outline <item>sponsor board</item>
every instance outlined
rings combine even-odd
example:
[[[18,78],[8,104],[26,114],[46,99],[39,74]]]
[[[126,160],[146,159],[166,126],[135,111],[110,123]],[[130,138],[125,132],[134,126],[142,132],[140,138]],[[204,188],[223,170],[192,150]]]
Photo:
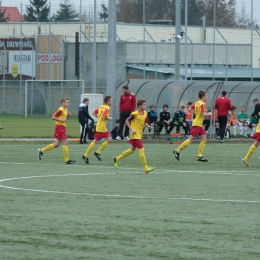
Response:
[[[8,66],[8,73],[11,73],[14,78],[15,78],[20,74],[35,77],[35,51],[9,51],[8,54],[8,61],[9,59]]]
[[[63,59],[63,57],[61,53],[50,53],[52,54],[44,53],[38,53],[37,56],[37,63],[43,64],[46,63],[62,63]]]

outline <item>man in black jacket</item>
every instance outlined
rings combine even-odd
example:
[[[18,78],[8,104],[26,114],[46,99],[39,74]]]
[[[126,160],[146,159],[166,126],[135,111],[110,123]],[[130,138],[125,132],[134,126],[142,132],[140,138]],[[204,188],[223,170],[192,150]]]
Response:
[[[259,102],[257,98],[256,97],[253,101],[253,102],[255,106],[254,112],[250,115],[253,116],[257,116],[259,118],[258,114],[260,111],[260,106]]]
[[[78,118],[79,122],[81,125],[81,131],[80,142],[78,143],[82,144],[87,143],[86,138],[88,131],[88,119],[90,119],[93,123],[94,121],[94,119],[89,115],[88,108],[89,100],[88,98],[84,98],[82,102],[79,106],[78,113]]]
[[[163,109],[160,113],[160,119],[158,123],[158,128],[156,130],[156,134],[158,138],[163,127],[164,126],[166,130],[165,134],[167,135],[169,123],[170,117],[171,119],[170,115],[170,111],[169,113],[168,110],[169,106],[166,104],[163,105]]]

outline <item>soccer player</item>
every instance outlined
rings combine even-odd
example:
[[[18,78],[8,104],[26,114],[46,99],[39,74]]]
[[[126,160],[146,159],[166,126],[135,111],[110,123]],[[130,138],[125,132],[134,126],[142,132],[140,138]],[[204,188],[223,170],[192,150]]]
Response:
[[[112,117],[110,117],[110,106],[112,103],[112,97],[110,96],[105,96],[104,99],[104,105],[102,105],[97,109],[93,112],[93,115],[98,118],[97,124],[96,127],[96,132],[94,136],[94,139],[88,147],[85,153],[82,157],[86,164],[89,164],[89,159],[88,157],[90,153],[95,146],[98,142],[100,140],[103,138],[107,138],[106,139],[101,145],[98,150],[94,153],[94,154],[100,162],[101,160],[100,152],[111,142],[111,139],[110,134],[106,127],[107,121],[108,120],[112,120]]]
[[[64,162],[67,164],[71,164],[75,163],[75,160],[69,160],[68,145],[67,137],[66,132],[66,121],[71,117],[71,113],[68,113],[69,99],[67,98],[61,98],[61,105],[57,111],[53,114],[52,119],[53,120],[55,120],[55,129],[54,138],[56,138],[55,143],[47,145],[47,146],[41,149],[38,149],[38,158],[41,160],[42,157],[45,152],[52,150],[55,148],[59,147],[61,142],[63,143],[62,152],[63,150]]]
[[[258,123],[256,127],[256,131],[253,136],[252,138],[255,139],[254,144],[249,148],[248,152],[244,158],[242,158],[242,159],[246,165],[247,167],[251,167],[251,165],[249,163],[249,159],[252,155],[256,149],[259,145],[260,141],[260,121],[259,119],[260,115],[260,111],[258,114]]]
[[[191,143],[196,137],[200,135],[201,137],[201,141],[199,146],[198,153],[197,161],[205,162],[209,161],[203,157],[203,153],[206,143],[207,139],[206,137],[206,133],[203,127],[203,124],[204,116],[210,116],[212,112],[206,112],[206,107],[205,100],[206,102],[208,96],[206,92],[201,90],[198,94],[200,100],[196,102],[187,109],[191,112],[195,114],[195,118],[192,122],[192,127],[190,131],[190,137],[180,145],[177,149],[173,151],[175,157],[179,162],[180,158],[180,152],[184,149],[191,144]]]
[[[135,111],[131,113],[131,114],[125,122],[126,124],[129,128],[131,133],[129,142],[131,145],[130,149],[124,151],[121,155],[117,156],[114,157],[114,165],[117,170],[118,166],[118,162],[128,156],[135,152],[136,148],[140,149],[139,150],[139,157],[141,162],[142,162],[144,170],[145,173],[149,173],[155,169],[155,167],[148,167],[144,151],[145,151],[143,145],[141,138],[142,138],[143,130],[144,126],[145,126],[151,130],[154,129],[148,123],[147,112],[145,111],[146,107],[146,101],[144,100],[138,100],[137,104],[138,110]]]

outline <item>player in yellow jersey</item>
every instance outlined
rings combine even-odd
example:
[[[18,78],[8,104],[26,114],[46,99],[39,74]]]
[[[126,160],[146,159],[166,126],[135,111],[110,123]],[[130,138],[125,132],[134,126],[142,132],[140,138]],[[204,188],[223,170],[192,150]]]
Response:
[[[212,112],[206,112],[206,107],[205,100],[206,102],[208,96],[206,92],[201,90],[198,94],[200,100],[196,102],[188,108],[188,111],[194,114],[195,114],[195,118],[192,123],[192,127],[190,131],[190,137],[180,145],[177,149],[173,151],[175,157],[179,162],[180,158],[180,152],[184,149],[191,144],[191,143],[196,137],[200,135],[201,139],[200,145],[199,145],[197,161],[205,162],[209,161],[203,157],[203,153],[206,143],[207,139],[206,137],[206,133],[203,127],[203,124],[204,116],[210,116]]]
[[[96,132],[94,136],[94,139],[88,147],[85,153],[82,157],[86,164],[89,164],[89,160],[88,157],[90,153],[95,146],[98,142],[100,140],[103,138],[107,138],[106,139],[101,145],[99,148],[94,154],[97,158],[97,159],[101,161],[100,153],[111,141],[110,133],[107,129],[106,124],[107,124],[107,120],[112,120],[112,117],[110,117],[110,106],[112,103],[112,97],[110,96],[105,96],[104,99],[104,105],[102,105],[97,109],[93,112],[93,115],[98,118],[98,119],[96,127]]]
[[[139,150],[139,157],[143,165],[145,173],[149,173],[155,169],[155,167],[148,167],[146,160],[145,154],[144,153],[144,149],[141,138],[142,138],[143,130],[144,126],[145,126],[150,129],[154,129],[148,123],[147,112],[145,111],[146,107],[146,101],[144,100],[138,100],[137,104],[138,110],[135,111],[131,113],[131,114],[125,122],[126,122],[126,124],[129,128],[131,133],[129,142],[131,145],[130,149],[124,151],[121,155],[117,156],[114,157],[114,165],[117,170],[118,166],[119,161],[135,152],[136,148],[140,149]]]
[[[67,164],[71,164],[75,163],[75,160],[69,160],[68,145],[67,137],[66,132],[66,121],[71,117],[71,113],[68,113],[68,110],[69,102],[68,98],[61,98],[61,105],[57,111],[53,114],[52,119],[53,120],[55,120],[55,129],[54,138],[57,138],[56,139],[55,143],[48,145],[42,149],[38,149],[38,158],[41,160],[42,157],[45,152],[52,150],[55,148],[59,147],[61,142],[63,143],[63,147],[62,149],[64,157],[64,162]]]
[[[249,163],[249,159],[252,155],[256,149],[259,145],[260,141],[260,111],[258,114],[258,123],[256,127],[256,130],[252,138],[255,139],[254,144],[249,148],[248,152],[244,158],[242,158],[242,159],[246,165],[247,167],[251,167],[251,165]]]

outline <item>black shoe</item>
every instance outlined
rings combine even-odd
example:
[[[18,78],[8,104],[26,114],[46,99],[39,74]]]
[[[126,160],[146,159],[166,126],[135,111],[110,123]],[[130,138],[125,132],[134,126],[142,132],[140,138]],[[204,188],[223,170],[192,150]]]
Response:
[[[180,161],[180,157],[179,159],[180,154],[175,150],[173,151],[175,158],[179,161]]]
[[[208,160],[203,157],[197,157],[197,161],[206,162],[208,162]]]
[[[84,142],[82,141],[80,141],[79,144],[84,144]]]
[[[100,162],[101,160],[100,154],[99,154],[95,152],[94,153],[94,154],[97,158]]]
[[[89,143],[87,141],[83,141],[84,145],[85,144]]]
[[[89,164],[89,159],[83,155],[82,156],[82,157],[86,164]]]
[[[157,132],[155,133],[158,138],[159,138],[160,134],[161,133]]]
[[[75,162],[75,160],[69,160],[65,163],[68,164],[74,164]]]
[[[41,149],[38,149],[38,159],[41,160],[41,157],[42,159],[43,153],[41,151]]]

